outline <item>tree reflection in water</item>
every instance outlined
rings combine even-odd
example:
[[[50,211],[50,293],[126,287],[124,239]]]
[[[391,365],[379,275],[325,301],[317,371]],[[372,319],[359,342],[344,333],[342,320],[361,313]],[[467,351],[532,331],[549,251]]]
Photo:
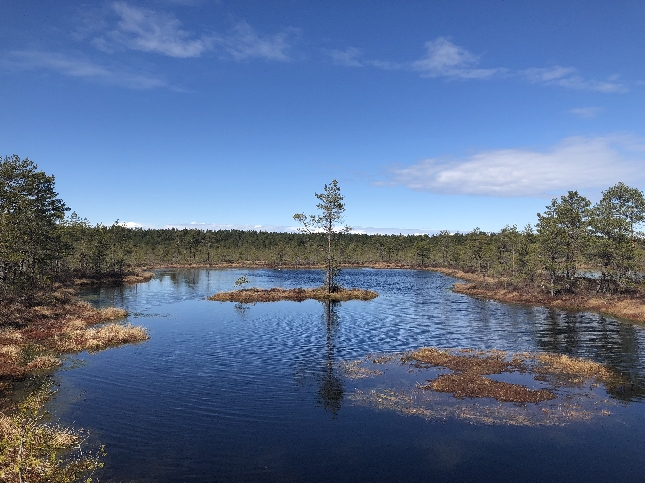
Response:
[[[319,402],[325,410],[332,413],[335,418],[341,407],[344,394],[344,388],[342,379],[336,373],[334,367],[334,357],[335,347],[334,342],[339,326],[339,317],[337,309],[339,302],[323,301],[322,304],[324,308],[324,321],[326,324],[326,334],[325,357],[323,369],[320,375],[319,388],[318,390]]]
[[[622,374],[626,381],[625,384],[607,387],[608,393],[619,400],[628,401],[645,399],[645,379],[643,375],[643,367],[639,367],[639,356],[640,350],[636,324],[606,318],[599,314],[584,312],[566,312],[554,309],[544,309],[544,319],[536,321],[538,328],[536,335],[536,344],[542,351],[589,358],[612,367]]]

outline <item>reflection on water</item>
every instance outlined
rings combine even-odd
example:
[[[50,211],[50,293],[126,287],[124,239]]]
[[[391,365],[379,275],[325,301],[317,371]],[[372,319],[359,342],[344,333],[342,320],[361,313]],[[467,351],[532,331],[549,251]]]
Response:
[[[335,367],[334,350],[334,339],[339,327],[338,302],[333,302],[327,301],[321,303],[324,307],[324,321],[326,325],[326,342],[324,363],[320,377],[320,386],[318,392],[319,397],[323,407],[335,416],[340,409],[344,394],[343,381],[336,373]]]
[[[322,281],[319,270],[186,270],[161,270],[151,282],[135,286],[91,290],[85,295],[96,305],[118,305],[131,311],[130,322],[148,327],[152,338],[144,343],[83,356],[84,366],[59,373],[61,394],[51,408],[64,422],[88,429],[106,447],[108,455],[102,481],[405,481],[498,481],[521,480],[594,481],[642,479],[642,449],[645,445],[645,332],[642,325],[623,323],[591,313],[572,313],[472,299],[449,290],[454,280],[432,272],[401,270],[344,270],[343,285],[376,290],[380,295],[376,300],[326,304],[314,301],[243,304],[212,302],[204,299],[220,290],[231,290],[242,273],[257,287],[315,287]],[[472,426],[457,420],[433,422],[351,404],[357,385],[338,372],[338,362],[359,359],[370,353],[402,352],[424,346],[557,352],[605,363],[620,371],[628,382],[613,391],[617,407],[601,424],[576,423],[562,428],[523,428]],[[385,369],[390,380],[415,376]]]

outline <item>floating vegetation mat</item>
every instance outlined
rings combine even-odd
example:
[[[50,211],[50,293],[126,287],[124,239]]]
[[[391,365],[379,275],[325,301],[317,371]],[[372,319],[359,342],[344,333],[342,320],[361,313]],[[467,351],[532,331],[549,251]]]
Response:
[[[432,420],[460,419],[477,424],[500,424],[526,426],[561,425],[575,421],[589,421],[598,417],[609,416],[617,402],[608,396],[606,389],[625,383],[619,374],[603,365],[592,361],[559,354],[543,353],[512,353],[496,350],[422,348],[408,353],[370,355],[363,359],[339,363],[339,369],[346,378],[353,380],[356,386],[349,398],[354,404],[396,411],[403,414],[420,416]]]

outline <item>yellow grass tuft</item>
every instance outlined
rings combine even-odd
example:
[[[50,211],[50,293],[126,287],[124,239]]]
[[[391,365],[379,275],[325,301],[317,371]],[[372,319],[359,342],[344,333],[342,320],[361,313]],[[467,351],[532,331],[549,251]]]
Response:
[[[26,366],[26,370],[30,372],[47,370],[60,365],[61,363],[60,359],[51,355],[42,355],[44,356],[39,356],[34,359]]]
[[[109,324],[101,327],[88,329],[85,333],[85,350],[100,350],[109,347],[126,343],[141,342],[150,338],[146,330],[141,327],[129,325]]]
[[[539,365],[534,370],[534,372],[545,372],[551,374],[565,374],[594,379],[605,382],[615,379],[616,375],[605,366],[596,362],[579,358],[575,358],[560,354],[545,353],[541,353],[534,356]]]
[[[7,345],[0,346],[0,355],[8,358],[12,360],[16,360],[20,357],[21,351],[22,353],[20,346],[11,344]]]
[[[128,311],[124,309],[113,307],[105,308],[99,311],[101,321],[109,321],[127,317]]]

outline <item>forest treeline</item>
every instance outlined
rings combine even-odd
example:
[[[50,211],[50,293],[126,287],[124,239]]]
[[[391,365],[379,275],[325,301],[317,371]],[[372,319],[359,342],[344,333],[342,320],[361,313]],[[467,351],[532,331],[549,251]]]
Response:
[[[32,161],[12,156],[0,160],[0,298],[31,297],[77,278],[100,280],[106,277],[118,279],[139,268],[169,265],[202,265],[240,264],[291,267],[321,266],[325,263],[325,239],[316,234],[232,230],[166,229],[128,228],[117,222],[109,226],[95,225],[71,212],[55,191],[54,178],[39,170]],[[560,292],[593,291],[605,293],[626,293],[639,287],[645,268],[645,240],[639,230],[645,220],[645,199],[641,191],[621,183],[607,189],[595,205],[575,191],[553,200],[537,218],[535,225],[522,228],[507,226],[498,232],[484,232],[477,228],[468,233],[440,232],[434,235],[370,235],[350,233],[334,235],[334,261],[346,266],[389,265],[428,268],[449,268],[503,279],[504,283],[541,289],[554,295]]]

